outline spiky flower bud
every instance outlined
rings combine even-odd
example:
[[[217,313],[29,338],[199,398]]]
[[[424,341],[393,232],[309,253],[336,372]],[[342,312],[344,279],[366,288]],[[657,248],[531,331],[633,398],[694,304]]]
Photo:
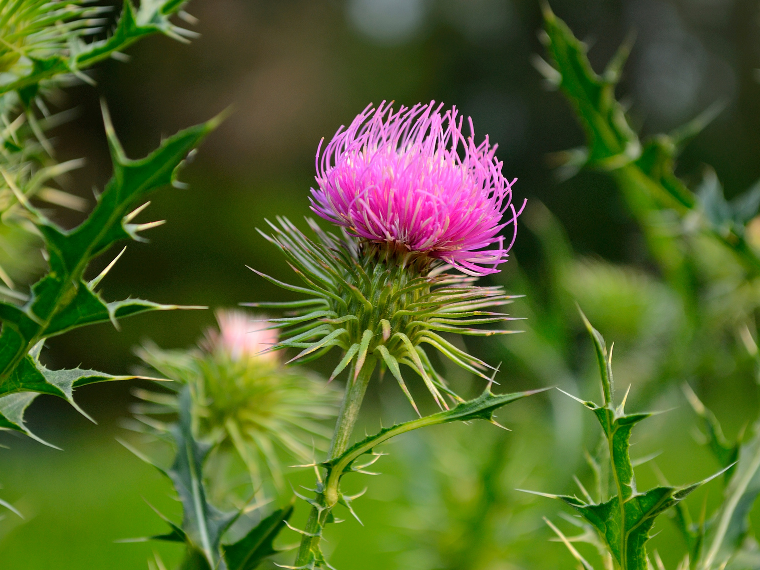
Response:
[[[456,333],[485,336],[512,332],[472,326],[512,320],[506,314],[484,310],[508,304],[513,299],[500,288],[475,286],[476,276],[498,272],[497,265],[505,261],[515,235],[518,211],[511,202],[511,182],[506,181],[487,139],[479,145],[461,133],[462,120],[454,109],[443,114],[432,104],[394,111],[389,105],[365,109],[344,132],[341,128],[323,152],[317,151],[317,190],[312,190],[312,210],[343,228],[341,237],[323,231],[312,221],[308,221],[317,238],[310,239],[287,220],[279,219],[268,239],[280,248],[305,286],[294,286],[263,276],[284,288],[309,295],[307,300],[256,305],[294,310],[287,317],[271,320],[287,329],[289,334],[272,349],[291,347],[303,349],[291,361],[317,357],[337,345],[345,352],[332,377],[351,365],[354,381],[368,360],[380,361],[391,372],[416,410],[398,365],[406,364],[419,374],[439,406],[446,407],[443,393],[458,399],[435,370],[422,346],[427,344],[462,367],[487,379],[490,366],[447,341],[440,333]],[[512,236],[507,247],[498,233],[510,224]],[[452,268],[466,274],[446,272]]]
[[[277,341],[277,333],[266,320],[253,320],[250,314],[240,311],[221,310],[217,312],[218,329],[208,329],[196,348],[188,350],[163,350],[153,345],[141,347],[137,353],[147,364],[168,378],[190,386],[193,402],[193,418],[198,436],[216,442],[222,452],[234,450],[245,463],[257,488],[262,482],[262,469],[269,470],[278,486],[282,483],[280,457],[283,451],[291,460],[306,461],[313,459],[314,448],[325,449],[329,431],[321,422],[336,416],[339,393],[321,380],[299,368],[283,366],[276,354],[261,352]],[[143,391],[137,395],[154,405],[138,409],[141,413],[172,412],[177,410],[176,396]]]
[[[83,0],[69,0],[65,1],[42,1],[4,2],[0,3],[0,18],[4,24],[0,28],[0,73],[18,75],[25,73],[38,61],[55,57],[68,52],[73,42],[81,38],[98,32],[105,20],[100,18],[108,9],[103,7],[93,6]]]

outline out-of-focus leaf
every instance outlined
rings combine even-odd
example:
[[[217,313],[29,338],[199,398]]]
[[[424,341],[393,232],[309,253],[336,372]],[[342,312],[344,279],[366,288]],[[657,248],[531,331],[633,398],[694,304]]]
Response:
[[[694,411],[700,418],[708,447],[723,468],[729,467],[737,462],[740,447],[739,443],[732,444],[728,442],[717,419],[710,409],[706,408],[689,386],[685,384],[683,388],[686,397]],[[731,468],[726,472],[727,480],[733,475],[735,469]]]
[[[238,541],[232,544],[223,546],[224,557],[228,570],[253,570],[259,566],[263,560],[279,551],[274,547],[273,542],[282,529],[286,526],[286,522],[293,513],[294,508],[292,504],[285,508],[277,510],[265,518]]]
[[[755,502],[760,494],[760,424],[755,425],[751,437],[742,443],[732,444],[728,443],[717,420],[712,412],[707,409],[688,386],[684,386],[684,392],[692,407],[702,420],[707,438],[706,443],[720,463],[726,470],[727,483],[722,504],[706,525],[701,523],[701,533],[704,538],[704,553],[696,567],[702,570],[708,570],[730,562],[729,567],[744,568],[739,562],[753,557],[752,552],[757,550],[757,545],[750,533],[751,526],[749,516]]]
[[[546,79],[556,84],[567,96],[575,110],[588,138],[588,149],[582,155],[586,164],[608,168],[621,166],[637,159],[642,154],[638,137],[628,124],[623,107],[615,98],[615,86],[619,80],[620,72],[630,50],[630,44],[623,45],[602,76],[595,73],[588,60],[586,45],[575,38],[568,26],[546,6],[544,10],[545,42],[556,67],[544,66]]]
[[[715,105],[671,135],[655,135],[642,143],[626,118],[624,108],[615,98],[615,88],[631,46],[629,42],[624,44],[602,74],[595,73],[588,60],[586,45],[575,37],[569,27],[546,6],[544,10],[545,39],[554,67],[544,61],[539,68],[548,80],[559,87],[568,98],[586,134],[587,148],[567,153],[571,160],[570,166],[575,170],[586,165],[611,172],[625,193],[632,209],[643,225],[651,219],[647,213],[655,203],[675,210],[681,214],[702,214],[703,228],[731,249],[754,275],[760,274],[760,256],[745,240],[745,226],[760,204],[760,190],[754,189],[728,205],[709,173],[699,198],[675,175],[675,160],[683,144],[701,130],[718,113]],[[673,257],[670,251],[665,257]]]
[[[744,237],[747,223],[757,214],[760,207],[760,182],[730,202],[725,199],[723,187],[712,169],[708,169],[700,185],[697,189],[697,198],[704,214],[714,230],[721,233],[731,240],[731,233]]]
[[[724,500],[717,514],[709,527],[706,538],[704,559],[702,567],[706,569],[711,568],[713,564],[721,564],[732,558],[735,553],[739,551],[750,530],[749,514],[760,492],[760,426],[756,425],[751,439],[739,447],[738,461],[725,492]]]

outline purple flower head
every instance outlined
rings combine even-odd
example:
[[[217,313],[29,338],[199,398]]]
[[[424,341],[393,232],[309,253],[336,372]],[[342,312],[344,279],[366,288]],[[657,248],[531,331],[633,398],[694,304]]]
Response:
[[[396,112],[384,102],[375,109],[370,105],[358,115],[347,129],[341,128],[323,150],[321,142],[317,154],[317,190],[312,189],[311,208],[318,215],[345,228],[358,237],[399,250],[422,254],[445,262],[466,274],[479,276],[498,272],[497,265],[505,261],[516,236],[518,212],[511,201],[513,184],[502,175],[502,163],[495,158],[496,145],[491,146],[487,136],[480,145],[475,145],[472,121],[468,119],[470,136],[462,134],[463,117],[453,108],[442,114],[442,104],[416,105],[410,109],[402,107]],[[511,223],[512,229],[508,243],[498,234]]]

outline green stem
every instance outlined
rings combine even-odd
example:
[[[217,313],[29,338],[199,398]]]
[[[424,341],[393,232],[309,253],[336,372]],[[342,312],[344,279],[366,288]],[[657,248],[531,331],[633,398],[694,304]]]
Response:
[[[328,459],[333,459],[342,454],[348,446],[353,429],[356,422],[363,398],[376,362],[374,357],[368,356],[357,378],[352,382],[350,377],[347,383],[345,394],[328,455]]]
[[[328,456],[328,459],[333,459],[341,455],[347,448],[371,376],[376,364],[376,359],[369,355],[356,379],[352,380],[353,374],[349,375],[343,402],[336,425]],[[313,506],[309,516],[295,563],[295,567],[306,567],[311,561],[313,554],[317,549],[321,538],[321,530],[324,526],[331,510],[338,501],[337,492],[331,493],[328,498],[324,492],[319,492],[315,501],[321,506]]]

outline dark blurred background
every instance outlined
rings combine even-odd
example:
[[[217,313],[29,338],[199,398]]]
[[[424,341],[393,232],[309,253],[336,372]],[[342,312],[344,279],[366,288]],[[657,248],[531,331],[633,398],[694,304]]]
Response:
[[[89,198],[91,187],[101,188],[111,175],[98,99],[108,102],[117,131],[130,157],[140,157],[153,149],[161,138],[231,107],[233,114],[210,136],[181,177],[190,188],[157,193],[144,219],[167,219],[167,224],[150,232],[150,244],[132,245],[110,276],[105,291],[114,299],[129,293],[164,302],[216,307],[281,295],[245,268],[246,264],[279,276],[289,272],[258,233],[268,219],[281,214],[297,220],[308,214],[308,190],[314,183],[314,157],[320,138],[329,138],[368,104],[390,99],[404,106],[434,100],[456,107],[473,118],[477,136],[487,135],[498,144],[505,175],[518,178],[514,198],[540,199],[563,225],[576,252],[621,262],[647,262],[637,229],[610,180],[591,171],[560,183],[551,167],[551,153],[582,145],[582,133],[562,95],[547,90],[531,61],[544,50],[536,37],[542,25],[538,2],[492,0],[196,1],[189,4],[200,37],[187,45],[156,36],[132,46],[129,64],[111,61],[95,69],[96,89],[83,85],[67,91],[61,107],[76,106],[79,116],[55,134],[60,159],[86,156],[89,163],[66,182],[66,189]],[[760,178],[760,87],[756,68],[760,66],[760,8],[757,1],[714,0],[610,2],[576,0],[552,3],[552,7],[591,48],[589,56],[599,71],[629,33],[637,39],[619,93],[630,105],[632,119],[644,134],[670,131],[717,101],[726,105],[721,115],[686,149],[678,168],[686,180],[700,177],[704,163],[715,167],[730,198]],[[129,347],[143,337],[182,347],[194,339],[201,324],[213,321],[210,312],[150,315],[125,323],[121,334],[104,327],[87,329],[52,341],[48,357],[64,366],[80,364],[126,372],[132,360]],[[535,245],[527,233],[520,235],[512,255],[530,271]]]
[[[131,158],[141,157],[157,146],[162,136],[205,120],[231,106],[233,113],[207,140],[180,177],[189,187],[158,192],[142,220],[167,219],[167,224],[149,232],[150,244],[132,244],[102,286],[106,299],[137,296],[160,302],[215,307],[282,298],[282,293],[245,268],[246,264],[277,277],[288,277],[289,269],[257,231],[266,228],[266,220],[283,214],[302,226],[314,177],[314,156],[321,137],[329,138],[368,104],[389,100],[407,106],[435,99],[472,117],[478,140],[487,133],[498,146],[506,177],[517,177],[515,200],[528,199],[527,212],[540,201],[559,219],[576,253],[654,271],[639,231],[614,184],[602,174],[587,171],[561,182],[550,165],[552,153],[582,145],[583,135],[562,95],[547,89],[532,62],[544,50],[538,38],[542,18],[537,0],[193,0],[188,7],[200,36],[187,46],[163,37],[152,37],[131,47],[129,64],[110,60],[93,71],[97,86],[78,85],[67,90],[58,107],[76,107],[78,117],[53,133],[59,160],[87,157],[87,165],[64,181],[65,190],[87,197],[105,184],[111,172],[98,101],[107,102],[118,134]],[[725,110],[684,152],[677,171],[687,180],[698,180],[706,163],[714,166],[730,197],[743,191],[760,177],[760,3],[756,0],[554,0],[551,8],[591,47],[590,59],[599,71],[629,33],[637,36],[618,94],[629,103],[631,120],[645,134],[670,131],[718,100]],[[112,441],[120,418],[127,417],[131,384],[97,385],[77,392],[78,402],[102,424],[94,427],[60,402],[42,396],[29,411],[30,425],[44,437],[68,450],[64,455],[12,438],[2,474],[8,498],[23,497],[39,516],[13,529],[0,547],[3,568],[98,568],[134,568],[134,559],[144,560],[152,547],[110,544],[113,539],[162,530],[138,496],[145,494],[160,502],[168,492],[161,480]],[[131,348],[148,338],[167,348],[190,346],[213,321],[212,310],[149,314],[124,321],[120,332],[107,325],[82,329],[50,341],[45,356],[51,366],[96,368],[116,374],[130,372],[137,363]],[[544,280],[535,237],[523,228],[499,282],[512,292],[541,298]],[[41,500],[52,479],[34,476],[52,470],[72,495],[70,507]],[[92,463],[127,480],[89,496]],[[51,554],[30,553],[36,524],[51,536]],[[504,389],[538,387],[536,381],[519,374],[501,374]],[[733,388],[753,416],[754,392],[751,383]],[[109,523],[131,517],[134,523],[103,535]],[[513,278],[517,266],[536,288],[529,290]],[[510,360],[486,342],[485,357]],[[553,545],[564,567],[570,567],[570,557]],[[515,316],[527,316],[519,300],[510,309]],[[60,222],[74,226],[77,216],[59,217]],[[491,568],[523,568],[505,561]],[[522,427],[527,430],[532,416],[528,407]],[[376,567],[352,562],[344,567]],[[547,502],[547,514],[558,509]]]

